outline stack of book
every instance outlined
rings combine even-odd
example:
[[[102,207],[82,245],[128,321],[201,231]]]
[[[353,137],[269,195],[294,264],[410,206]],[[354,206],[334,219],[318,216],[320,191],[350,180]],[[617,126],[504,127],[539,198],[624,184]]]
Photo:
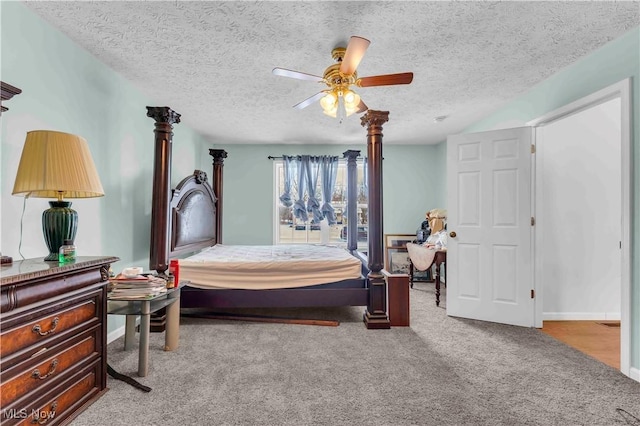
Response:
[[[109,298],[120,299],[143,299],[156,296],[167,291],[165,279],[155,276],[150,276],[140,275],[133,277],[128,277],[121,274],[109,279]]]

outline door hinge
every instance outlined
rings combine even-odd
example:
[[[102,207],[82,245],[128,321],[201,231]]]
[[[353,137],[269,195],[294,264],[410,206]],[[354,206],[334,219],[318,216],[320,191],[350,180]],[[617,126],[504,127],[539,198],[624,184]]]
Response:
[[[531,217],[531,226],[535,226],[535,218],[533,217]]]
[[[533,144],[531,144],[531,153],[534,154],[535,154],[536,150],[535,145]]]
[[[531,297],[532,299],[535,298],[535,290],[533,289],[531,289]]]

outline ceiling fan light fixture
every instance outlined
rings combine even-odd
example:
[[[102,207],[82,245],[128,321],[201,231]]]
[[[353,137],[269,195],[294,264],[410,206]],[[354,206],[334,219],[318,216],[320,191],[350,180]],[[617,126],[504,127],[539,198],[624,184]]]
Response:
[[[324,114],[333,118],[336,118],[338,109],[337,106],[332,107],[334,108],[327,109],[323,108],[323,112]]]
[[[337,97],[335,93],[333,92],[328,92],[325,96],[321,98],[320,102],[321,106],[325,112],[329,110],[336,109]]]
[[[359,95],[356,93],[350,90],[346,90],[343,97],[347,111],[351,110],[355,111],[358,107],[359,104],[361,100]]]
[[[324,113],[330,117],[337,118],[341,108],[343,110],[341,114],[342,118],[347,117],[357,112],[361,101],[361,99],[359,95],[351,90],[347,89],[335,89],[326,93],[328,94],[319,100]]]
[[[357,108],[347,108],[345,107],[346,116],[348,117],[354,113],[357,112]]]
[[[343,93],[344,98],[346,105],[353,104],[356,94],[352,91],[347,89]]]

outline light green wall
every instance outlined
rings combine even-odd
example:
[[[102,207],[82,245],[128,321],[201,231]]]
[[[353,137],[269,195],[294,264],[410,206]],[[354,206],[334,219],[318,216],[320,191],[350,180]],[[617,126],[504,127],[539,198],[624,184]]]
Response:
[[[1,51],[0,76],[3,81],[20,88],[23,92],[4,104],[10,109],[1,118],[1,222],[0,251],[19,260],[20,224],[24,198],[11,195],[26,133],[31,130],[48,129],[78,134],[87,140],[106,195],[100,198],[71,200],[80,217],[76,243],[79,255],[113,255],[122,259],[113,266],[115,271],[134,265],[148,268],[154,141],[154,120],[146,116],[146,106],[156,106],[153,101],[145,97],[128,82],[42,20],[19,2],[1,2]],[[182,124],[176,124],[173,151],[179,151],[179,158],[174,162],[173,177],[183,177],[193,171],[195,163],[201,168],[209,167],[210,160],[201,154],[206,151],[207,142]],[[48,199],[31,198],[27,200],[24,214],[21,251],[25,258],[44,257],[48,252],[42,236],[41,215],[48,206]],[[111,332],[123,323],[122,317],[110,317],[108,328]]]
[[[640,184],[640,26],[571,65],[555,75],[532,88],[525,94],[490,116],[468,128],[464,133],[523,125],[527,122],[615,83],[630,77],[632,78],[632,150],[633,154],[632,169],[632,208],[633,232],[632,236],[631,335],[631,368],[640,369],[640,199],[638,192]]]
[[[447,147],[446,140],[434,146],[435,149],[433,154],[434,158],[434,170],[438,177],[438,186],[441,188],[439,202],[439,208],[447,208],[447,175],[446,171],[447,151]]]
[[[360,150],[363,158],[366,154],[366,130],[363,129],[362,144],[353,146],[321,145],[215,145],[215,149],[225,149],[229,154],[224,163],[223,212],[223,244],[273,244],[273,195],[274,191],[273,162],[267,156],[274,156],[302,154],[329,155],[341,155],[348,149]],[[423,219],[426,211],[432,208],[440,207],[444,196],[444,189],[439,182],[440,176],[437,172],[440,159],[435,146],[395,145],[385,146],[383,141],[383,194],[384,208],[383,213],[385,233],[415,233]],[[211,172],[211,166],[204,171]]]

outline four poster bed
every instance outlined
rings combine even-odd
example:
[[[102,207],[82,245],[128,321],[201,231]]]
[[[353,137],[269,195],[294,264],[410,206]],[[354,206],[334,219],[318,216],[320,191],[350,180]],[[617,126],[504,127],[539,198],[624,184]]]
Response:
[[[369,204],[369,244],[367,256],[357,251],[357,226],[348,227],[347,249],[317,245],[229,246],[222,244],[223,165],[227,154],[224,150],[210,149],[209,153],[213,158],[213,187],[209,183],[206,173],[198,170],[181,181],[172,192],[170,185],[172,133],[173,124],[178,123],[181,116],[167,107],[148,107],[147,115],[155,120],[155,149],[150,257],[150,268],[163,275],[167,272],[170,258],[179,258],[181,280],[190,280],[189,284],[182,289],[181,308],[237,308],[339,306],[367,306],[363,319],[368,328],[389,328],[390,322],[387,313],[387,276],[382,270],[383,260],[382,206],[382,126],[388,119],[388,112],[368,111],[362,118],[362,125],[368,128],[367,145]],[[344,153],[347,163],[348,182],[347,219],[350,224],[357,223],[356,160],[361,151],[348,150]]]

